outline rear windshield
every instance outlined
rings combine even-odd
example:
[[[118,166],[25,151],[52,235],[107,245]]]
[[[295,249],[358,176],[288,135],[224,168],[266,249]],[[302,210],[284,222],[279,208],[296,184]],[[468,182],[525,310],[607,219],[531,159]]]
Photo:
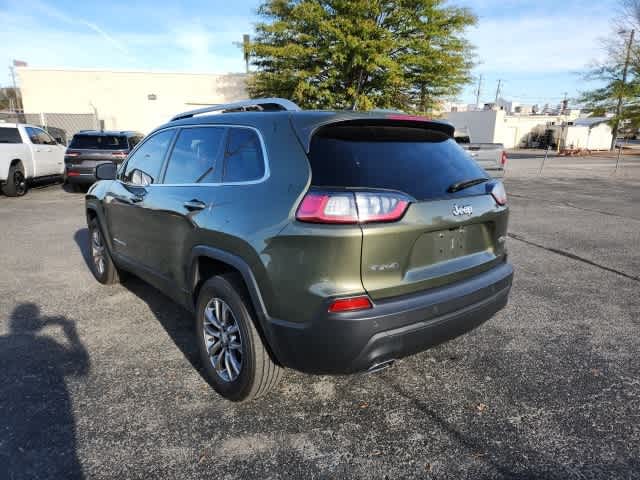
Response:
[[[72,140],[68,148],[85,149],[110,150],[123,150],[128,149],[127,136],[105,135],[75,135]]]
[[[9,143],[13,144],[18,143],[22,143],[21,137],[17,128],[0,128],[0,143]]]
[[[313,137],[309,156],[312,170],[312,182],[314,186],[372,188],[390,189],[404,192],[419,200],[484,193],[486,188],[483,184],[451,194],[446,191],[454,183],[488,176],[452,138],[440,132],[417,128],[374,126],[330,126],[323,129]]]

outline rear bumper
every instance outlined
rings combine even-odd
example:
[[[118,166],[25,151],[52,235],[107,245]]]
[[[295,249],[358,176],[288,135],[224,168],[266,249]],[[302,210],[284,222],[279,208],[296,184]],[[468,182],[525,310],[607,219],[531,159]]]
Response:
[[[64,182],[71,184],[76,184],[91,185],[97,181],[95,174],[81,174],[76,176],[69,176],[65,175]]]
[[[305,372],[321,374],[342,374],[364,371],[377,364],[417,353],[466,333],[489,319],[506,305],[513,277],[513,267],[506,262],[464,281],[412,295],[374,303],[374,309],[349,313],[329,314],[326,308],[311,322],[303,325],[271,319],[267,321],[270,329],[268,337],[278,360],[285,366]]]
[[[70,165],[66,165],[65,168],[64,179],[65,183],[78,184],[94,184],[97,180],[95,174],[95,166]]]

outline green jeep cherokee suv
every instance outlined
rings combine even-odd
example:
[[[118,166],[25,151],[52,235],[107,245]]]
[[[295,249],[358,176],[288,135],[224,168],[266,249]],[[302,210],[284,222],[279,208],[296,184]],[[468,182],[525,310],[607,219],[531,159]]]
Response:
[[[132,272],[195,313],[198,341],[204,372],[214,389],[227,399],[241,402],[264,394],[276,385],[285,367],[316,374],[342,374],[378,370],[398,359],[421,351],[473,329],[506,305],[513,274],[505,248],[508,212],[503,184],[492,179],[454,142],[452,125],[419,117],[381,112],[302,111],[289,100],[257,99],[182,113],[147,136],[119,167],[107,163],[97,168],[98,182],[87,192],[86,206],[93,274],[102,284],[116,283],[122,271]]]

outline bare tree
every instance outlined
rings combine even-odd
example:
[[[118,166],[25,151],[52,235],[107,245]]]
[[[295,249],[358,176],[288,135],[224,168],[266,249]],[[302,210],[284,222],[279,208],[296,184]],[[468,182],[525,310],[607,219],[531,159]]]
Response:
[[[593,90],[582,93],[580,100],[590,112],[611,112],[613,116],[610,121],[613,135],[611,148],[614,148],[617,136],[623,128],[637,130],[640,126],[640,48],[636,34],[640,24],[640,0],[620,0],[620,14],[613,22],[611,35],[602,40],[605,59],[592,64],[585,76],[586,80],[598,80],[602,86]]]
[[[627,23],[626,27],[636,28],[636,29],[640,28],[640,0],[622,0],[622,11],[621,20],[623,24]]]

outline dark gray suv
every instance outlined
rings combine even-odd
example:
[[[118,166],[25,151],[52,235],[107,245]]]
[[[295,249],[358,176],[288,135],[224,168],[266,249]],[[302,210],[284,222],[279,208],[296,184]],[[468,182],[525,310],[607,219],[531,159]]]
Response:
[[[285,367],[316,374],[341,374],[379,370],[399,359],[455,337],[483,323],[506,305],[513,274],[505,248],[508,208],[503,184],[491,178],[454,142],[452,125],[419,117],[379,112],[364,113],[300,110],[295,104],[283,99],[259,99],[203,109],[179,115],[147,136],[118,168],[108,163],[97,168],[98,181],[85,196],[93,273],[101,283],[116,283],[122,271],[135,273],[194,313],[204,372],[214,389],[230,400],[240,401],[258,397],[273,388]]]
[[[74,135],[65,153],[65,163],[64,182],[76,191],[82,188],[87,188],[96,181],[95,170],[98,165],[108,162],[119,164],[126,158],[129,153],[142,139],[144,136],[141,132],[129,131],[82,130]]]

